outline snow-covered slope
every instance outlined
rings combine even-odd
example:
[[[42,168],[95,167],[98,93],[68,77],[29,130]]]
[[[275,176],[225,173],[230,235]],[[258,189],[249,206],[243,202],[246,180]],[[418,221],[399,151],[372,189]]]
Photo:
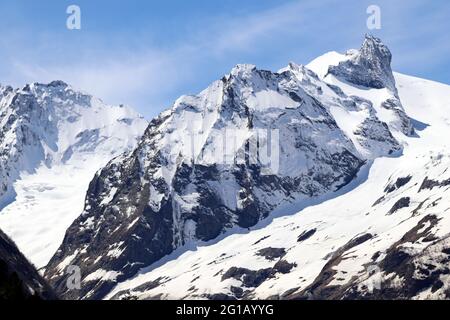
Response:
[[[390,66],[391,55],[387,47],[374,37],[367,36],[360,50],[342,56],[330,55],[336,64],[325,73],[319,60],[312,65],[319,66],[321,77],[308,68],[292,63],[277,72],[259,70],[253,65],[238,65],[227,75],[196,96],[183,96],[168,110],[152,121],[137,148],[131,154],[114,159],[96,175],[89,188],[83,213],[68,229],[63,243],[48,265],[46,276],[65,298],[102,298],[119,283],[111,297],[129,285],[141,297],[157,296],[161,293],[181,297],[188,295],[209,298],[219,297],[224,293],[229,294],[230,284],[243,288],[238,279],[250,278],[244,286],[261,291],[260,285],[277,278],[277,274],[287,274],[296,266],[285,259],[274,265],[287,252],[289,242],[298,236],[282,222],[282,226],[272,225],[286,219],[300,219],[304,214],[277,219],[267,227],[273,217],[295,212],[310,205],[342,195],[364,180],[373,162],[400,160],[405,145],[420,138],[411,120],[404,111]],[[83,285],[80,291],[67,291],[65,269],[68,264],[80,265],[83,276]],[[297,226],[308,234],[312,234],[313,222],[322,221],[319,225],[337,226],[337,219],[331,213],[329,223],[325,216],[338,207],[330,205],[328,211],[310,215],[311,220]],[[190,248],[197,248],[176,260],[136,278],[144,285],[135,287],[136,282],[126,282],[145,266],[152,269]],[[256,154],[252,152],[256,141],[265,148],[271,147],[270,163],[263,162],[261,148]],[[255,255],[266,239],[270,243],[276,239],[286,242],[285,247],[262,247],[261,257]],[[325,249],[336,248],[347,238],[330,234],[331,241]],[[312,261],[315,268],[326,262],[315,257]],[[347,207],[352,206],[368,200],[360,197]],[[347,218],[342,220],[343,228],[351,228]],[[251,257],[235,249],[244,247]],[[197,269],[203,273],[190,278]],[[367,189],[370,198],[377,193]],[[272,268],[258,267],[273,263]],[[174,278],[169,276],[173,264]],[[243,231],[256,226],[256,231]],[[161,277],[149,280],[154,276],[157,272]],[[199,261],[191,263],[190,256]],[[362,232],[358,225],[355,232]]]
[[[405,148],[401,157],[375,159],[371,165],[366,165],[352,183],[326,201],[313,203],[304,209],[294,206],[283,208],[273,213],[274,220],[262,222],[246,231],[242,230],[212,242],[194,243],[176,251],[158,263],[144,269],[134,278],[117,285],[107,297],[116,299],[133,296],[140,299],[159,298],[281,298],[285,299],[306,298],[326,299],[355,298],[450,298],[449,264],[450,260],[450,171],[450,154],[446,137],[450,134],[450,86],[395,73],[398,92],[406,113],[416,120],[417,137],[404,138]]]
[[[35,83],[20,89],[0,87],[0,227],[14,240],[29,259],[39,267],[45,266],[63,239],[65,230],[82,211],[86,191],[89,183],[96,171],[117,155],[133,149],[148,123],[130,108],[123,106],[109,106],[89,95],[75,91],[61,80],[46,84]]]

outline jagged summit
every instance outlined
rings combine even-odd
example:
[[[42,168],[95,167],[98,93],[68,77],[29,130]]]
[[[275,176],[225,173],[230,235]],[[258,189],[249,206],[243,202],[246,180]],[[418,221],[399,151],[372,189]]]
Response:
[[[330,66],[328,73],[333,75],[342,80],[358,85],[371,88],[387,88],[393,92],[396,93],[395,81],[392,73],[391,64],[392,56],[390,50],[384,45],[380,39],[370,35],[366,35],[360,50],[355,52],[350,52],[349,58],[341,62],[336,66]]]
[[[67,83],[61,80],[55,80],[48,83],[44,83],[36,82],[30,84],[26,84],[22,89],[22,91],[28,92],[29,91],[33,88],[44,88],[53,89],[51,88],[64,90],[65,89],[72,89],[72,87]]]
[[[360,50],[360,54],[364,57],[369,60],[378,59],[384,60],[385,64],[390,64],[392,59],[392,55],[388,47],[378,38],[370,34],[366,34],[362,45]]]
[[[61,80],[55,80],[47,84],[48,87],[65,87],[63,88],[70,86],[67,83]]]
[[[331,85],[342,89],[345,94],[358,96],[372,101],[375,99],[374,107],[380,120],[387,124],[394,131],[400,131],[405,135],[415,137],[416,133],[412,125],[411,119],[406,115],[395,84],[395,80],[390,66],[391,54],[388,48],[378,39],[372,36],[366,36],[360,50],[350,50],[345,54],[340,54],[336,52],[330,52],[313,60],[313,61],[306,66],[318,74],[320,78],[324,80]],[[395,117],[390,117],[393,112]]]

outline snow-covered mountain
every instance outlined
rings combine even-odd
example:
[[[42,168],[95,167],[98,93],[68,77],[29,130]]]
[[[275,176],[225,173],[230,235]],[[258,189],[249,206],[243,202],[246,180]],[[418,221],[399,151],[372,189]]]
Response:
[[[95,172],[113,158],[122,153],[133,149],[147,126],[147,122],[130,108],[123,106],[108,106],[101,101],[87,94],[76,91],[62,81],[55,81],[48,84],[32,83],[19,90],[8,87],[0,87],[0,226],[14,240],[29,259],[39,267],[45,266],[62,241],[66,229],[82,211],[86,189]]]
[[[403,156],[378,158],[361,169],[357,178],[344,188],[328,197],[279,209],[270,215],[274,218],[259,223],[249,231],[241,230],[214,241],[188,244],[157,263],[147,267],[130,280],[117,284],[107,297],[116,299],[134,297],[140,299],[197,298],[306,299],[376,298],[389,299],[450,299],[449,263],[450,259],[450,204],[448,200],[450,196],[450,160],[449,143],[445,138],[450,132],[450,86],[395,73],[394,77],[400,98],[408,115],[416,119],[417,136],[404,139]],[[337,57],[345,60],[346,56],[332,53],[319,58],[307,67],[328,66]],[[348,92],[363,89],[340,84]],[[328,75],[324,80],[337,84],[337,80]]]
[[[46,268],[46,277],[65,298],[120,298],[134,296],[141,298],[221,298],[314,297],[321,298],[344,297],[344,291],[332,290],[334,281],[341,281],[356,293],[360,283],[355,276],[368,263],[381,263],[391,253],[395,256],[407,241],[423,240],[419,236],[399,240],[419,223],[439,225],[423,205],[407,220],[408,208],[431,191],[416,190],[407,198],[402,192],[429,174],[434,187],[426,190],[441,189],[440,173],[426,170],[431,164],[416,162],[410,173],[398,172],[418,156],[416,149],[432,147],[424,137],[435,127],[431,120],[446,128],[441,103],[448,98],[448,87],[425,81],[418,86],[411,78],[391,73],[391,51],[378,39],[367,35],[360,50],[351,50],[345,54],[329,53],[305,67],[292,63],[277,72],[261,70],[251,65],[237,65],[231,72],[196,96],[182,96],[173,106],[151,122],[137,148],[131,153],[115,158],[93,178],[88,191],[84,210],[67,231],[64,241]],[[65,268],[72,263],[81,267],[83,283],[80,291],[67,291]],[[347,253],[370,246],[347,265]],[[439,109],[436,118],[423,111],[425,107]],[[345,263],[342,275],[334,269]],[[366,251],[378,249],[371,257]],[[422,151],[424,160],[430,151]],[[444,100],[434,99],[435,92]],[[431,230],[421,230],[427,237]]]

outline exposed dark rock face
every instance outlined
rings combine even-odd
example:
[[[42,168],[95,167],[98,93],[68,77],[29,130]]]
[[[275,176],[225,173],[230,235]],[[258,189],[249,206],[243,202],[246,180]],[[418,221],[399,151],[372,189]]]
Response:
[[[401,147],[391,133],[386,123],[380,121],[376,119],[371,118],[367,118],[355,131],[354,133],[359,139],[360,144],[369,149],[372,148],[383,149],[383,152],[390,154],[400,150]]]
[[[266,236],[264,237],[259,239],[254,243],[252,244],[255,245],[256,245],[269,238],[271,236]]]
[[[262,269],[258,270],[250,270],[245,268],[231,267],[222,277],[222,281],[231,278],[242,281],[244,287],[258,287],[262,283],[269,277],[271,276],[272,272],[271,268]]]
[[[21,253],[16,246],[4,233],[0,231],[0,300],[39,300],[56,299],[56,296],[53,291],[35,269]]]
[[[392,214],[401,209],[407,207],[409,207],[410,203],[410,198],[408,197],[403,197],[397,201],[389,211],[389,214]]]
[[[449,186],[450,184],[450,179],[449,179],[442,181],[438,181],[430,179],[429,180],[427,176],[420,187],[419,192],[426,189],[431,190],[436,187],[442,187]]]
[[[392,73],[391,66],[392,55],[389,49],[377,38],[370,35],[367,35],[360,50],[352,59],[342,62],[337,66],[330,66],[329,73],[334,75],[339,78],[351,83],[362,86],[372,88],[388,88],[394,91],[396,91],[394,78]]]
[[[256,254],[257,255],[262,256],[267,259],[270,260],[274,260],[279,258],[285,255],[286,252],[284,248],[277,248],[267,247],[269,248],[264,248],[259,250]]]
[[[390,193],[394,191],[399,189],[404,186],[411,180],[412,176],[408,176],[406,177],[401,177],[396,180],[395,183],[391,184],[390,184],[385,188],[384,192],[386,193]]]
[[[238,300],[234,297],[226,294],[220,293],[218,294],[209,294],[203,297],[204,298],[211,300],[218,300],[227,301],[231,301]]]
[[[225,272],[222,276],[222,281],[232,278],[241,281],[243,286],[247,288],[255,288],[261,285],[265,281],[269,278],[274,277],[278,273],[286,274],[290,272],[296,265],[295,263],[290,263],[285,260],[280,260],[271,268],[267,268],[256,270],[251,270],[246,268],[236,267],[232,267]]]
[[[286,274],[290,272],[293,268],[297,266],[295,263],[290,263],[285,260],[280,260],[274,265],[273,269],[273,273],[281,273]]]
[[[298,237],[297,241],[300,242],[304,241],[308,239],[313,236],[316,232],[317,231],[315,228],[310,230],[302,232]]]

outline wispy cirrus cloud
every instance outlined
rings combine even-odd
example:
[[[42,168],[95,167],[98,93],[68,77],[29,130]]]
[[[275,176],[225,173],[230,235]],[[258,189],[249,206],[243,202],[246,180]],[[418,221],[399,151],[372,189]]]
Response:
[[[4,38],[3,43],[9,43],[11,53],[8,57],[10,67],[8,80],[15,85],[22,85],[29,82],[49,82],[55,79],[61,79],[82,90],[87,91],[111,103],[125,103],[139,106],[141,110],[155,109],[159,110],[168,103],[168,99],[174,99],[173,92],[186,87],[183,83],[193,82],[205,68],[219,60],[223,60],[226,55],[250,51],[259,45],[264,46],[264,38],[270,38],[276,33],[284,32],[295,23],[299,23],[299,8],[306,5],[298,2],[291,3],[237,18],[224,17],[210,20],[207,30],[200,28],[182,39],[178,39],[173,45],[164,47],[144,45],[137,49],[117,46],[108,50],[95,42],[95,38],[77,47],[78,53],[74,54],[72,46],[66,44],[64,39],[60,38],[62,48],[55,49],[55,42],[46,42],[45,38],[52,39],[52,35],[43,35],[38,48],[33,49],[23,44]],[[12,52],[21,52],[18,56]],[[221,73],[215,73],[218,79]],[[23,33],[19,38],[24,37]]]
[[[291,60],[305,64],[318,55],[330,50],[342,51],[352,47],[358,47],[366,29],[366,7],[374,1],[306,1],[276,2],[264,9],[252,10],[235,16],[232,12],[218,12],[204,17],[194,26],[181,29],[179,34],[156,28],[145,28],[126,32],[114,30],[108,30],[101,33],[83,29],[77,33],[66,32],[59,30],[42,32],[34,31],[31,38],[27,28],[18,28],[4,35],[1,40],[0,60],[1,82],[18,86],[30,82],[48,82],[58,78],[70,83],[75,87],[93,94],[110,103],[123,103],[132,105],[149,118],[155,115],[180,95],[198,92],[238,63],[253,63],[265,68],[277,69]],[[394,54],[394,62],[403,72],[422,75],[428,70],[437,69],[442,65],[449,48],[444,22],[449,20],[448,11],[442,10],[418,15],[424,4],[421,0],[392,2],[377,1],[382,9],[382,29],[377,32],[391,47]],[[417,48],[418,39],[429,45]],[[418,60],[423,62],[421,68],[416,66]],[[174,37],[166,39],[166,33]],[[405,22],[412,23],[405,27]]]

